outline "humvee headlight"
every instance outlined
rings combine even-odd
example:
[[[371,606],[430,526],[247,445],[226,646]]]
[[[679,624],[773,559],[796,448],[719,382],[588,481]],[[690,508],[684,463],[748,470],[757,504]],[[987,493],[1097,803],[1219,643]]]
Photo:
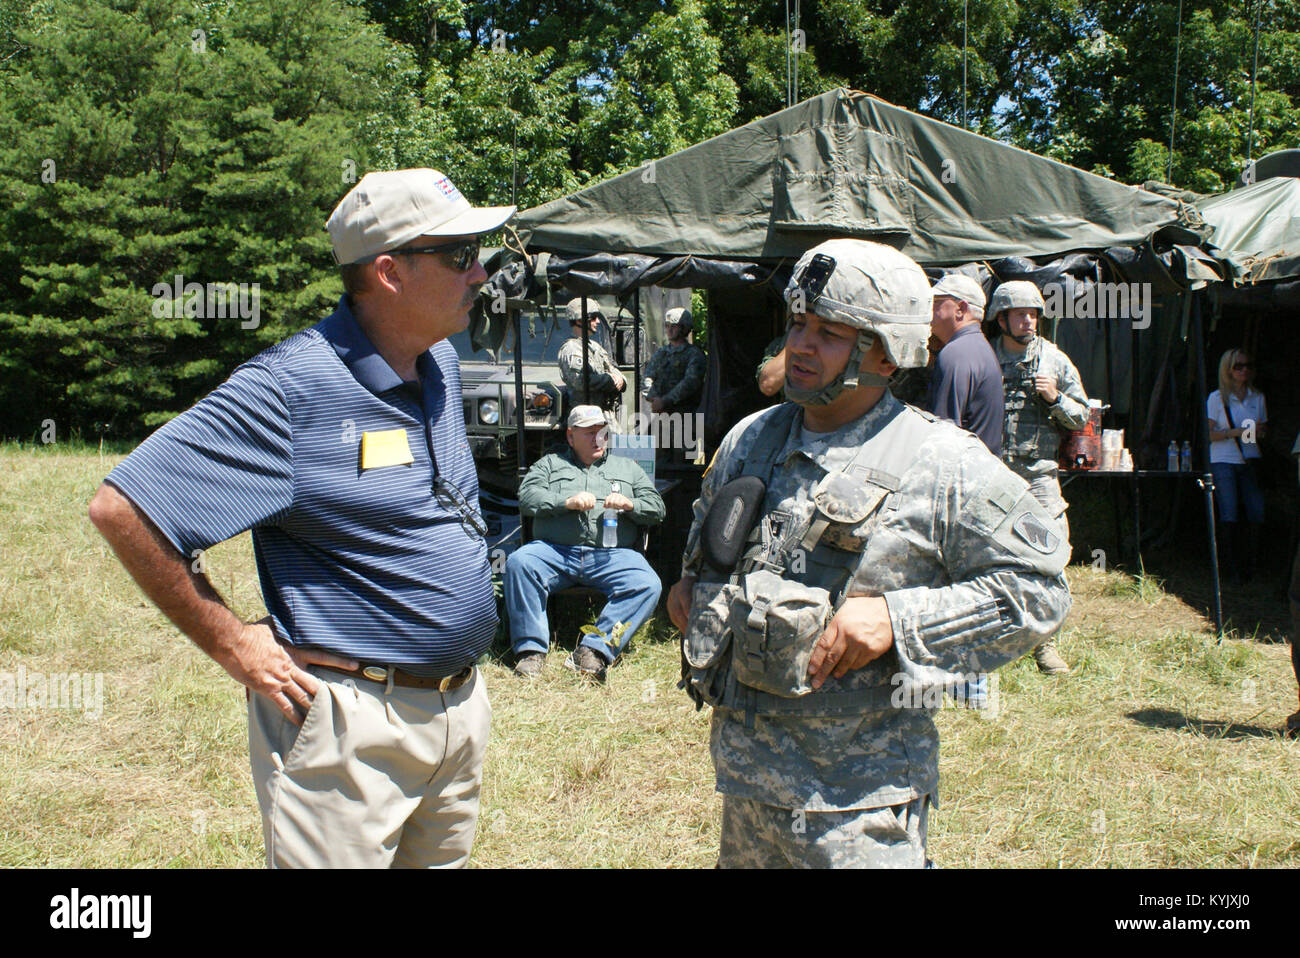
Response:
[[[480,421],[488,425],[496,425],[500,419],[499,400],[489,398],[480,400],[478,408],[479,417]]]
[[[539,390],[530,398],[530,405],[532,409],[539,411],[545,411],[551,408],[553,401],[549,393],[543,390]]]

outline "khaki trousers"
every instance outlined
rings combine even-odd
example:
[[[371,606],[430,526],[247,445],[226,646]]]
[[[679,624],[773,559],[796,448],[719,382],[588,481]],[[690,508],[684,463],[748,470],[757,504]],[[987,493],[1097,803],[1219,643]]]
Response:
[[[461,867],[468,861],[476,828],[482,761],[489,734],[491,711],[481,671],[460,688],[447,693],[395,686],[312,667],[307,669],[322,683],[301,728],[291,724],[267,698],[253,693],[248,697],[250,762],[262,817],[268,867]]]

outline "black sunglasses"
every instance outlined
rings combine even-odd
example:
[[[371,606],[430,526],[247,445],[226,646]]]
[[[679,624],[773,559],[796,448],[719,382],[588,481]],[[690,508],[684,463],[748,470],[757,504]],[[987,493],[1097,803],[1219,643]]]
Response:
[[[1242,362],[1240,361],[1233,364],[1232,368],[1235,370],[1248,369],[1253,368],[1254,363],[1248,362]]]
[[[451,262],[454,269],[461,272],[467,272],[478,262],[481,246],[481,239],[477,237],[473,239],[461,241],[455,243],[424,247],[404,247],[386,252],[390,255],[403,254],[421,254],[454,253]]]

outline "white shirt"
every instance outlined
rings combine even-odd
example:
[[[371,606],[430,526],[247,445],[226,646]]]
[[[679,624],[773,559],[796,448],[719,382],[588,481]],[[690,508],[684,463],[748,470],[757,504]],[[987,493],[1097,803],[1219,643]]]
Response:
[[[1229,404],[1233,425],[1229,425],[1219,390],[1214,391],[1207,400],[1207,416],[1215,425],[1215,431],[1226,431],[1232,428],[1246,428],[1246,422],[1254,422],[1257,426],[1267,421],[1266,405],[1263,393],[1250,388],[1243,400],[1230,393]],[[1236,439],[1229,438],[1211,443],[1210,456],[1211,463],[1229,463],[1242,464],[1244,461]],[[1244,435],[1240,441],[1248,459],[1257,459],[1262,456],[1257,442],[1247,442]]]

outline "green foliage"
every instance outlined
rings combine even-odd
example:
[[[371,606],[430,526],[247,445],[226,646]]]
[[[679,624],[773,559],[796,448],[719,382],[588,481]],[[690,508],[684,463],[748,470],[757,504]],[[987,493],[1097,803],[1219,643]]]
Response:
[[[321,317],[340,291],[321,224],[341,194],[369,169],[430,165],[449,174],[473,202],[534,206],[785,107],[795,74],[801,100],[844,84],[957,124],[965,114],[968,127],[1063,161],[1129,182],[1170,178],[1179,186],[1210,193],[1230,186],[1249,157],[1300,144],[1300,10],[1293,4],[1186,0],[1176,85],[1177,4],[1136,5],[1118,0],[984,0],[969,4],[965,44],[960,0],[820,0],[787,25],[784,6],[725,0],[198,0],[0,0],[0,118],[7,132],[0,151],[0,435],[30,438],[52,417],[63,435],[135,437],[186,407],[258,349]],[[260,324],[157,311],[153,289],[179,275],[191,281],[259,284]],[[1256,13],[1261,25],[1253,117],[1250,109]],[[1170,156],[1170,109],[1176,89],[1174,148]]]
[[[369,147],[356,136],[353,119],[389,98],[392,65],[405,59],[351,8],[321,0],[253,0],[199,10],[182,0],[92,0],[86,3],[53,0],[48,13],[57,30],[24,24],[15,34],[27,51],[0,104],[16,135],[0,146],[0,175],[6,197],[0,244],[0,433],[28,436],[46,417],[85,435],[138,435],[186,407],[259,349],[318,319],[338,293],[322,215],[368,166]],[[260,285],[260,316],[217,319],[160,310],[154,287],[170,286],[179,273],[186,282]]]

